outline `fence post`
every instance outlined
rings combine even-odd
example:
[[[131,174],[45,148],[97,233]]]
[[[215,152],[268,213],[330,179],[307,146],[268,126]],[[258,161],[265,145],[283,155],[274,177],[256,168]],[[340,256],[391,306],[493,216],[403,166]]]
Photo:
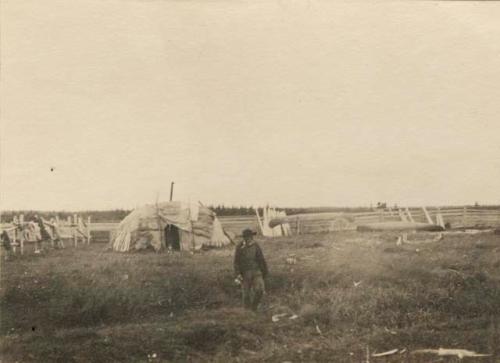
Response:
[[[91,237],[91,216],[88,216],[87,221],[87,241],[88,245],[90,245]]]
[[[398,213],[400,217],[401,221],[406,222],[409,220],[407,218],[401,209],[399,207],[398,209]]]
[[[22,213],[19,217],[19,223],[21,227],[20,234],[20,248],[21,256],[24,252],[24,216]]]
[[[77,234],[77,238],[80,238],[82,234],[86,234],[84,232],[83,224],[83,220],[82,217],[78,217],[77,221],[78,221],[76,230],[78,235]],[[81,239],[83,244],[85,244],[86,241],[84,240],[87,238],[83,237]]]
[[[14,253],[16,253],[17,248],[16,244],[17,245],[21,246],[21,240],[23,236],[24,232],[23,231],[23,225],[21,224],[20,217],[16,216],[13,216],[13,222],[16,226],[17,227],[14,231]],[[22,255],[22,250],[20,246],[21,253]]]
[[[441,213],[441,211],[439,208],[438,213],[436,216],[436,224],[440,226],[444,229],[445,228],[445,224],[444,219]]]
[[[406,207],[406,212],[408,216],[408,218],[410,222],[415,222],[411,213],[408,207]]]
[[[14,253],[16,253],[18,237],[18,228],[17,226],[13,231],[13,241],[12,248]],[[16,226],[17,224],[17,217],[15,216],[13,216],[13,221],[12,223]]]
[[[466,227],[467,225],[467,206],[464,206],[463,211],[462,219],[462,223],[463,227]]]
[[[77,247],[78,241],[77,230],[78,222],[76,214],[73,217],[73,222],[71,227],[73,232],[74,246],[75,247]]]
[[[431,218],[425,206],[422,207],[422,208],[426,219],[429,224],[434,224],[434,223]]]

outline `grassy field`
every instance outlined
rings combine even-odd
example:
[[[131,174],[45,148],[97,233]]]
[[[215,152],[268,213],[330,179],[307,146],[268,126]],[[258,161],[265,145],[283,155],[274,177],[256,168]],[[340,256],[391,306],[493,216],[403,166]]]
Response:
[[[26,254],[1,263],[1,362],[157,362],[174,361],[257,362],[366,362],[367,349],[372,353],[406,348],[406,353],[383,358],[371,358],[370,362],[453,362],[455,358],[408,354],[416,348],[462,348],[499,356],[500,337],[498,323],[500,316],[500,236],[485,235],[447,236],[441,242],[429,243],[423,241],[396,247],[396,234],[346,232],[337,234],[307,235],[259,241],[267,257],[271,273],[267,283],[267,293],[262,310],[256,314],[241,309],[239,289],[234,285],[232,271],[232,249],[215,250],[192,254],[156,254],[152,252],[124,254],[104,251],[104,244],[50,251],[43,255]],[[500,362],[499,358],[466,358],[462,361]],[[272,315],[289,313],[277,322],[272,321]],[[410,235],[410,240],[426,239],[425,234]],[[297,264],[286,263],[292,254]],[[288,319],[291,314],[299,315],[296,319]]]

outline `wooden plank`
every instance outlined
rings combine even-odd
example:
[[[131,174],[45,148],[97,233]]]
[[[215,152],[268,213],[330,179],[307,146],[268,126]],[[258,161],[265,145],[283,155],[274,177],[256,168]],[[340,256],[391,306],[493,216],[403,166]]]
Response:
[[[13,249],[14,253],[16,253],[17,243],[17,242],[19,239],[18,234],[19,234],[17,229],[16,227],[13,231],[13,240],[14,244]]]
[[[271,219],[269,223],[272,228],[279,224],[288,223],[292,223],[299,219],[301,220],[301,222],[312,220],[334,220],[340,218],[353,219],[353,216],[345,213],[313,213],[309,214],[300,214],[292,215],[284,217],[279,217]]]
[[[416,221],[412,218],[414,217],[412,216],[410,211],[408,207],[406,207],[406,211],[409,221],[414,223]]]
[[[254,216],[217,216],[219,220],[230,221],[241,221],[254,220],[257,218]]]
[[[257,216],[258,224],[260,228],[261,234],[264,235],[264,229],[261,219],[259,215],[258,208],[255,208],[256,216]]]
[[[496,212],[500,213],[500,209],[498,208],[482,208],[472,207],[467,209],[470,211],[483,211],[492,212]]]
[[[408,222],[408,220],[406,216],[404,214],[401,209],[398,209],[398,212],[401,219],[401,221],[406,222]]]
[[[117,229],[119,225],[119,223],[92,223],[90,226],[90,230],[93,231],[113,231]]]
[[[459,211],[442,211],[440,212],[443,216],[447,215],[448,216],[463,216],[463,210]],[[436,212],[431,213],[435,215],[438,213]]]
[[[500,216],[500,212],[494,211],[487,211],[471,210],[467,210],[468,214],[475,215],[487,215]]]
[[[396,231],[415,230],[434,231],[443,230],[438,226],[425,223],[420,223],[399,221],[397,222],[389,222],[373,223],[365,225],[361,225],[356,228],[360,231],[379,231],[392,230]]]
[[[87,229],[86,227],[87,235],[87,242],[90,246],[91,238],[91,216],[88,216],[87,221]]]
[[[423,206],[422,209],[424,213],[428,223],[430,224],[434,224],[434,223],[429,214],[425,206]]]
[[[436,208],[436,210],[438,209],[440,210],[442,214],[448,213],[455,214],[463,213],[463,209],[465,208]]]
[[[21,228],[19,236],[20,250],[21,255],[25,254],[24,253],[24,244],[25,240],[24,238],[24,234],[22,230]]]
[[[335,214],[344,214],[355,217],[364,216],[376,216],[378,217],[380,213],[379,211],[374,211],[376,212],[339,212],[335,212]],[[320,213],[323,214],[327,214],[325,213]],[[318,214],[320,214],[319,212]]]
[[[438,213],[436,217],[436,224],[440,226],[444,229],[445,228],[445,224],[442,214]]]
[[[73,234],[74,246],[76,248],[78,244],[77,228],[78,224],[77,216],[75,213],[73,217],[72,230]]]

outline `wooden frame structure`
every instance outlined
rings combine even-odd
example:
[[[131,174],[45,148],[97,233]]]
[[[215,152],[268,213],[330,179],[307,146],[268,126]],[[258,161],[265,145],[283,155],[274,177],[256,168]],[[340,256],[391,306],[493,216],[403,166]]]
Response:
[[[61,219],[57,216],[49,221],[42,218],[44,224],[51,237],[51,243],[54,248],[56,240],[60,240],[64,247],[64,241],[71,241],[74,247],[78,247],[79,242],[85,245],[89,245],[91,241],[91,217],[89,216],[86,221],[81,217],[76,214],[72,216],[68,216],[67,219]],[[28,230],[33,221],[26,221],[23,214],[13,217],[11,222],[1,224],[1,229],[7,232],[12,242],[13,253],[17,253],[17,249],[19,246],[20,253],[24,255],[25,243],[33,243],[37,242],[27,237],[29,234]]]

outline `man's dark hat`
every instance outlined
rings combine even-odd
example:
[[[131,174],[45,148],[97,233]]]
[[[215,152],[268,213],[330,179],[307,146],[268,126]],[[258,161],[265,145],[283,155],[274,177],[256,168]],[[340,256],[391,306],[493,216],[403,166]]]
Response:
[[[257,233],[253,231],[250,229],[244,229],[242,232],[242,236],[245,237],[253,236],[257,234]]]

